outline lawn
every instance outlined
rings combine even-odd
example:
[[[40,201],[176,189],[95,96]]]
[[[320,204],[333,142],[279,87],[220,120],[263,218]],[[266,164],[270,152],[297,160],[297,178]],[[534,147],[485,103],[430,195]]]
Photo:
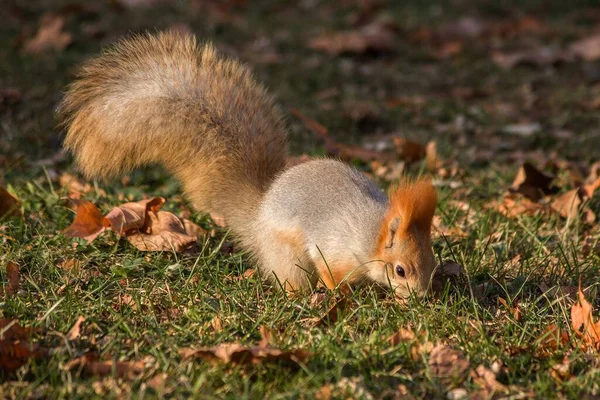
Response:
[[[72,0],[6,1],[0,29],[0,186],[19,201],[10,214],[0,215],[0,383],[0,395],[6,398],[317,398],[321,399],[520,398],[600,398],[600,335],[586,322],[582,331],[576,318],[589,303],[593,321],[600,320],[600,129],[600,10],[594,2],[532,1],[364,1],[122,0],[91,2]],[[224,229],[183,198],[178,182],[154,165],[114,181],[85,181],[61,146],[62,136],[53,114],[65,87],[73,78],[78,64],[126,34],[166,29],[180,29],[214,42],[219,51],[245,62],[276,97],[290,129],[290,157],[331,155],[350,162],[385,188],[404,175],[431,174],[440,198],[433,229],[435,257],[461,266],[461,275],[434,296],[400,302],[367,286],[348,293],[337,290],[290,296],[261,281],[249,260]],[[74,220],[73,198],[92,201],[104,215],[123,203],[158,197],[167,199],[163,209],[202,228],[196,243],[185,251],[141,251],[110,229],[91,241],[61,234]]]

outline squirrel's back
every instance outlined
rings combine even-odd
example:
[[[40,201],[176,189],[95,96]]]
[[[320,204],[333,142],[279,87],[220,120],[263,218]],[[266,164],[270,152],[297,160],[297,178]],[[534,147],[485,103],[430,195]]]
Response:
[[[278,109],[263,87],[255,82],[248,69],[236,61],[221,58],[210,44],[199,44],[193,36],[167,32],[154,35],[141,35],[121,41],[98,57],[90,60],[83,65],[76,80],[68,89],[58,111],[58,117],[67,130],[65,146],[75,154],[76,162],[85,175],[107,177],[119,175],[141,165],[152,163],[162,164],[182,182],[185,192],[197,208],[223,216],[233,231],[244,240],[246,224],[253,216],[265,190],[269,187],[276,174],[284,168],[287,147],[285,129]]]

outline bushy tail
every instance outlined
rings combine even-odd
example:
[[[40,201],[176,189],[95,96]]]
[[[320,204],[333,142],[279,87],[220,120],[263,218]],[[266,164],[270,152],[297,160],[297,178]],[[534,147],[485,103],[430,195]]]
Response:
[[[77,164],[87,177],[110,177],[125,173],[136,167],[152,163],[162,164],[181,181],[186,193],[198,209],[222,215],[232,230],[247,247],[251,247],[250,227],[260,200],[276,174],[284,168],[286,151],[286,133],[278,110],[264,88],[255,82],[248,70],[237,62],[220,57],[210,44],[200,45],[193,36],[167,32],[154,35],[143,35],[124,40],[83,65],[76,80],[69,87],[57,111],[58,118],[66,129],[65,146],[74,153]]]

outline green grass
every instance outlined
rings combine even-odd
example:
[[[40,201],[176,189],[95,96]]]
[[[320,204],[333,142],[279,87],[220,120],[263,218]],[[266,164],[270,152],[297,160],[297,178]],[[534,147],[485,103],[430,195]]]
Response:
[[[328,56],[304,47],[309,38],[334,28],[347,29],[356,7],[329,2],[306,2],[305,9],[272,1],[232,10],[243,22],[230,25],[205,12],[193,13],[187,1],[146,10],[120,11],[103,4],[67,15],[67,29],[76,34],[74,42],[65,52],[38,57],[21,55],[16,39],[22,29],[35,30],[39,16],[46,11],[59,12],[66,1],[14,2],[21,15],[0,28],[0,88],[15,87],[23,94],[20,103],[0,106],[0,182],[21,200],[24,219],[0,220],[0,274],[6,283],[5,266],[10,260],[20,265],[21,287],[17,295],[0,300],[0,317],[18,319],[22,325],[41,328],[32,340],[54,351],[49,357],[27,363],[14,374],[1,377],[1,396],[28,398],[152,397],[253,398],[314,398],[324,385],[332,385],[334,398],[391,398],[402,384],[414,398],[445,398],[451,389],[462,386],[473,395],[482,391],[470,375],[464,382],[447,383],[433,376],[426,351],[413,358],[410,344],[391,345],[388,339],[401,328],[423,333],[425,341],[449,344],[470,360],[472,368],[502,364],[496,379],[510,389],[502,396],[550,398],[593,398],[600,395],[600,360],[597,353],[582,351],[570,327],[570,303],[543,295],[539,284],[594,286],[589,298],[599,318],[597,288],[600,281],[600,254],[583,252],[584,243],[600,241],[599,224],[589,226],[548,215],[509,219],[486,207],[492,201],[500,199],[520,164],[511,158],[518,150],[530,158],[537,149],[586,166],[599,159],[598,111],[581,106],[597,95],[597,83],[582,73],[581,63],[545,68],[521,67],[509,72],[498,68],[477,44],[450,60],[424,58],[422,48],[399,33],[398,52],[384,56]],[[196,34],[214,40],[223,51],[236,55],[251,65],[259,79],[277,96],[289,120],[293,153],[321,153],[323,145],[288,111],[292,106],[325,125],[339,141],[360,143],[366,135],[396,131],[423,142],[434,138],[444,159],[455,162],[463,171],[441,183],[439,214],[447,226],[461,226],[467,237],[435,240],[437,257],[454,260],[465,267],[457,289],[437,298],[413,299],[403,306],[366,288],[351,293],[350,305],[337,322],[314,327],[309,321],[325,314],[327,304],[311,305],[309,296],[289,297],[254,278],[238,279],[252,265],[243,254],[228,251],[230,239],[224,231],[200,240],[198,253],[142,253],[110,232],[89,244],[59,234],[74,218],[56,176],[74,169],[68,156],[43,168],[34,161],[54,155],[61,147],[52,112],[76,64],[128,31],[168,27],[177,22],[187,23]],[[529,1],[518,11],[510,4],[480,1],[475,4],[426,6],[419,2],[388,2],[384,11],[408,30],[425,24],[433,29],[466,14],[502,18],[530,12],[555,29],[552,39],[565,40],[578,31],[582,11],[561,9],[561,2],[543,8]],[[231,342],[254,345],[260,340],[259,326],[273,330],[277,347],[309,349],[313,356],[296,368],[271,363],[240,367],[185,360],[178,354],[181,347],[199,347]],[[168,201],[165,208],[177,214],[192,210],[174,181],[157,168],[133,172],[127,182],[94,182],[108,195],[86,194],[105,212],[127,200],[162,194]],[[87,377],[65,369],[66,363],[90,350],[112,360],[150,360],[144,374],[133,380]],[[545,353],[538,338],[553,323],[571,333],[570,343]],[[379,110],[374,122],[363,124],[344,115],[347,101],[367,101]],[[542,133],[526,138],[505,136],[500,128],[525,119],[543,124]],[[273,65],[257,62],[253,45],[266,36],[283,61]],[[489,96],[465,100],[451,95],[454,87],[491,87]],[[386,108],[385,100],[414,95],[425,99],[421,108]],[[80,338],[69,343],[64,336],[80,315],[87,317]],[[558,381],[551,371],[566,356],[570,362],[570,378]],[[518,321],[496,300],[499,296],[509,301],[517,300],[523,317]],[[100,40],[82,34],[85,22],[97,23],[106,33]],[[149,380],[161,372],[167,376],[163,393],[149,388]],[[194,210],[190,218],[206,228],[213,227],[208,217]],[[473,155],[488,148],[497,153],[492,160],[481,160]],[[572,140],[551,137],[556,129],[572,131]],[[362,395],[343,383],[347,379],[360,381]],[[317,95],[334,87],[338,93],[325,99]],[[218,316],[224,328],[216,331],[210,322]],[[456,200],[468,203],[472,211],[459,210]],[[74,269],[64,269],[65,260],[77,260]],[[598,214],[600,203],[596,197],[589,205]],[[485,284],[484,296],[473,296]],[[452,190],[448,182],[461,184]],[[126,294],[133,302],[122,302]]]

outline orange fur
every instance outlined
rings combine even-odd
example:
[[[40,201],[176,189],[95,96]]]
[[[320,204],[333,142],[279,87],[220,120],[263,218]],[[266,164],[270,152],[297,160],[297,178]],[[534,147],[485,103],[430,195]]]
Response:
[[[426,177],[418,179],[413,181],[405,180],[396,187],[391,190],[389,194],[389,203],[387,211],[381,225],[377,243],[377,251],[380,253],[389,241],[390,237],[390,231],[389,226],[394,218],[399,218],[399,224],[396,234],[398,238],[410,236],[411,229],[415,229],[419,232],[425,233],[429,236],[432,221],[437,205],[438,198],[436,190],[432,184],[431,179]]]
[[[335,265],[335,266],[326,264],[324,260],[318,260],[315,264],[320,278],[324,285],[329,289],[334,289],[342,282],[344,282],[344,286],[347,286],[349,273],[350,275],[354,268],[351,264],[343,265]]]

